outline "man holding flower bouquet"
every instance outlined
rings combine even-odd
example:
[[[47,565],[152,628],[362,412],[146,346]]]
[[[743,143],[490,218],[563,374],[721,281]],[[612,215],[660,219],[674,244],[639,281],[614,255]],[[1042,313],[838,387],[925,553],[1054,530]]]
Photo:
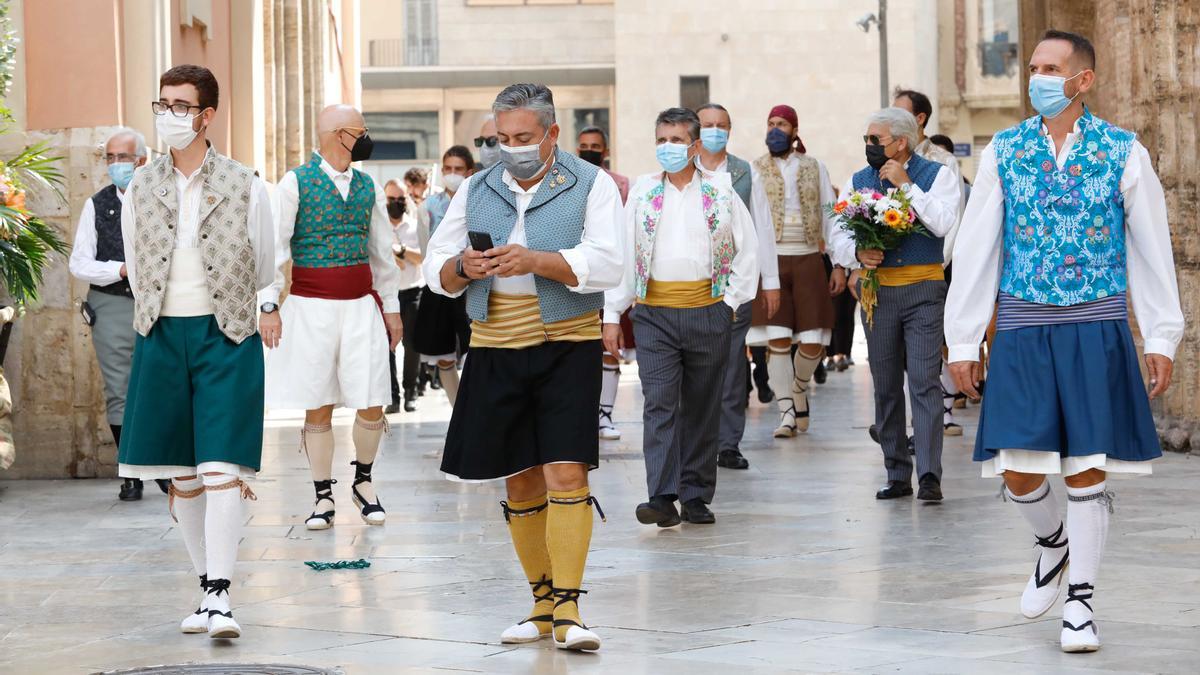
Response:
[[[944,303],[947,289],[943,271],[943,237],[955,227],[961,191],[952,169],[913,154],[920,135],[915,117],[907,111],[893,106],[871,114],[864,139],[868,166],[855,173],[842,189],[842,199],[831,208],[841,224],[831,234],[829,250],[835,264],[864,267],[860,293],[871,371],[875,390],[876,424],[889,482],[875,494],[879,500],[911,496],[913,464],[908,451],[904,389],[906,370],[913,413],[913,430],[919,486],[918,500],[941,501],[942,406],[940,378]]]

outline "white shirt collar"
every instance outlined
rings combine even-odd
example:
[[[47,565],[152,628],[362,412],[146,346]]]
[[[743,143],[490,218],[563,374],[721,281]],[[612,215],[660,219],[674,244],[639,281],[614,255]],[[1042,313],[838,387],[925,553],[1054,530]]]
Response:
[[[210,144],[207,149],[205,156],[201,163],[193,173],[189,175],[184,175],[182,171],[174,164],[174,159],[172,156],[172,166],[177,178],[181,178],[186,182],[190,182],[194,180],[200,175],[205,163],[207,163],[211,155],[215,152]]]
[[[523,189],[517,182],[515,178],[509,173],[507,169],[503,169],[502,180],[514,193],[528,195],[534,194],[537,191],[545,177],[546,173],[532,186],[527,190]],[[555,163],[551,162],[546,172],[552,171]]]
[[[353,175],[353,167],[349,165],[345,171],[339,171],[335,168],[318,152],[316,156],[321,157],[321,162],[320,166],[330,177],[335,179],[339,178],[352,179]]]

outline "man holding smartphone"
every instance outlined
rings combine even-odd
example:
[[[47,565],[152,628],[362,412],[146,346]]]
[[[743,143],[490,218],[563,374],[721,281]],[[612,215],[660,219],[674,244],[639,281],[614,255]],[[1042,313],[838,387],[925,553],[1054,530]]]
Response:
[[[552,634],[557,648],[596,651],[601,641],[580,619],[578,603],[593,523],[592,505],[599,507],[588,486],[588,469],[598,466],[598,440],[594,424],[600,396],[601,355],[600,312],[606,290],[620,283],[622,268],[620,234],[621,200],[614,181],[598,168],[556,148],[560,133],[550,89],[542,85],[517,83],[500,92],[493,105],[501,163],[475,175],[460,187],[430,242],[423,269],[430,291],[455,298],[466,292],[468,312],[473,322],[470,349],[448,432],[442,468],[451,478],[466,481],[506,480],[508,499],[502,504],[516,551],[535,597],[529,617],[502,632],[503,643],[533,642]]]

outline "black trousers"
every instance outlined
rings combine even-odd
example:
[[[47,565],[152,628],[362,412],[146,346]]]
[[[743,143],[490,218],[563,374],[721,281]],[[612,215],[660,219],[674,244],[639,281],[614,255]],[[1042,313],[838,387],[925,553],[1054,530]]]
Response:
[[[400,291],[398,295],[400,303],[400,311],[404,334],[401,342],[404,349],[404,357],[402,373],[402,380],[398,380],[396,357],[394,352],[390,353],[389,360],[392,395],[392,403],[399,403],[402,391],[410,398],[418,385],[417,379],[420,360],[420,356],[415,347],[415,339],[418,307],[422,289],[418,287]]]
[[[835,315],[835,321],[827,351],[828,355],[850,355],[853,345],[856,321],[856,309],[858,301],[848,289],[833,299]]]

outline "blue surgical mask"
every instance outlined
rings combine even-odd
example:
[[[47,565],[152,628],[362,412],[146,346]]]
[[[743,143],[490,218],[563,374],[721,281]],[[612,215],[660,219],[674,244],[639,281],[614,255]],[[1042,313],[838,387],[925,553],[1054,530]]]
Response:
[[[792,143],[791,139],[787,134],[777,127],[773,127],[768,132],[766,138],[766,145],[771,153],[777,155],[787,152],[790,148]]]
[[[1070,78],[1038,74],[1030,75],[1028,92],[1032,106],[1046,119],[1052,119],[1060,115],[1073,101],[1075,97],[1067,98],[1065,94],[1065,82],[1081,75],[1083,71]]]
[[[107,170],[109,176],[115,186],[122,191],[126,189],[131,181],[135,171],[135,165],[131,162],[116,162],[108,165]]]
[[[710,127],[700,129],[700,137],[703,145],[706,150],[713,153],[719,152],[725,149],[729,136],[729,132],[723,129],[716,127]]]
[[[662,143],[657,146],[656,152],[656,156],[663,169],[668,173],[676,173],[686,168],[689,162],[688,151],[689,145],[674,143]]]

